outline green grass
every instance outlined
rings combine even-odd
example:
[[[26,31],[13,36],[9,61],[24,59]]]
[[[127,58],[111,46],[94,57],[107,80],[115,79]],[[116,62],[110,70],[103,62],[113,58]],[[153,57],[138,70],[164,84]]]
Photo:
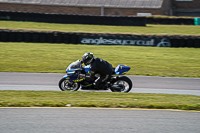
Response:
[[[78,59],[81,59],[82,55],[87,52],[93,52],[95,56],[102,58],[106,60],[111,63],[115,67],[119,64],[127,65],[131,67],[131,70],[126,74],[135,75],[160,76],[181,77],[191,77],[200,78],[200,49],[194,48],[177,48],[149,47],[127,46],[120,46],[88,45],[81,45],[59,44],[31,43],[6,43],[0,42],[0,71],[5,72],[37,72],[64,73],[67,66],[72,62]]]
[[[132,34],[136,33],[145,34],[178,34],[176,35],[183,34],[187,34],[200,35],[200,26],[188,25],[153,25],[147,24],[147,26],[146,27],[136,26],[115,26],[95,25],[91,25],[71,24],[65,24],[45,23],[29,22],[9,21],[0,21],[0,29],[11,29],[15,30],[19,29],[24,30],[38,30],[42,31],[44,30],[51,31],[55,31],[74,32],[88,32],[115,33],[128,33]]]
[[[200,78],[200,49],[190,48],[173,48],[151,47],[123,46],[110,46],[80,45],[60,44],[30,43],[4,43],[0,42],[0,71],[5,72],[49,72],[64,73],[67,66],[72,62],[80,58],[86,52],[93,52],[95,56],[102,58],[108,61],[116,67],[119,64],[129,65],[132,69],[127,74],[134,75],[163,76],[190,77]],[[188,110],[200,110],[200,96],[180,95],[158,94],[111,93],[103,92],[65,92],[43,91],[0,91],[0,107],[65,107],[67,104],[73,107],[92,107],[137,108],[175,109]],[[26,30],[49,31],[80,32],[99,32],[106,33],[157,34],[187,34],[200,35],[200,26],[172,25],[148,25],[145,27],[119,26],[80,25],[76,24],[56,24],[44,23],[26,22],[4,21],[0,21],[0,29]]]
[[[163,109],[169,109],[192,110],[200,110],[200,96],[182,95],[160,94],[144,94],[136,93],[138,94],[130,93],[121,93],[99,92],[69,92],[49,91],[0,91],[0,107],[64,107],[67,105],[73,107],[98,107],[121,108],[140,108]]]

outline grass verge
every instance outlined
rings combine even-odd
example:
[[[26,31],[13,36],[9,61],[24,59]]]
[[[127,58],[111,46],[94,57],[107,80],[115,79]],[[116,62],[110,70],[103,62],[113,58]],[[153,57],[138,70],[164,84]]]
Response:
[[[80,91],[74,92],[70,92],[48,91],[0,91],[0,107],[64,107],[68,106],[75,107],[96,107],[119,108],[138,108],[161,109],[168,109],[191,110],[200,110],[200,96],[184,95],[159,94],[148,94],[136,93],[138,94],[130,93],[121,93],[99,92],[84,92]]]
[[[87,52],[93,52],[94,56],[102,58],[108,61],[115,67],[119,64],[131,66],[131,70],[126,74],[135,75],[155,76],[178,77],[191,77],[200,78],[200,49],[190,48],[174,48],[152,47],[124,46],[121,46],[85,45],[54,44],[34,43],[0,43],[0,72],[31,72],[64,73],[67,66],[72,62],[78,59],[81,59],[83,54]]]
[[[147,24],[147,26],[146,27],[136,26],[113,26],[99,25],[95,25],[75,24],[64,24],[46,23],[30,22],[10,21],[0,21],[0,29],[4,29],[21,30],[28,30],[47,31],[54,31],[73,32],[87,32],[96,33],[119,33],[132,34],[136,33],[143,34],[168,34],[166,35],[174,34],[178,35],[187,34],[196,35],[200,35],[200,26],[190,25],[155,25]]]

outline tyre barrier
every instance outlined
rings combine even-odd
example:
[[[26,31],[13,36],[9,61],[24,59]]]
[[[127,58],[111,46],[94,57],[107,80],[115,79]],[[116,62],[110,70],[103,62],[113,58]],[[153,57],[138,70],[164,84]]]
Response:
[[[24,31],[20,31],[4,30],[0,30],[0,42],[23,42],[44,43],[57,43],[74,44],[78,44],[99,45],[120,45],[141,46],[148,46],[169,47],[189,47],[200,48],[200,36],[165,36],[147,35],[143,35],[121,34],[105,34],[91,33],[87,33],[59,32],[46,32]]]
[[[23,12],[3,11],[1,9],[0,14],[0,20],[4,20],[21,21],[43,22],[51,23],[55,23],[74,24],[85,24],[104,25],[111,25],[130,26],[146,26],[146,24],[159,24],[178,25],[190,25],[199,24],[199,18],[194,19],[192,18],[164,18],[144,17],[138,17],[118,16],[102,16],[82,15],[72,15],[62,14],[58,14],[50,13],[52,14],[45,13],[41,13]]]
[[[123,16],[125,17],[119,16],[101,16],[83,15],[74,15],[56,14],[38,13],[20,12],[4,11],[0,11],[0,20],[4,20],[21,21],[27,21],[40,22],[55,23],[74,24],[87,24],[102,25],[106,25],[133,26],[146,26],[146,17],[129,17]]]
[[[175,25],[194,25],[194,19],[192,18],[154,18],[148,17],[146,18],[147,24],[160,24]]]

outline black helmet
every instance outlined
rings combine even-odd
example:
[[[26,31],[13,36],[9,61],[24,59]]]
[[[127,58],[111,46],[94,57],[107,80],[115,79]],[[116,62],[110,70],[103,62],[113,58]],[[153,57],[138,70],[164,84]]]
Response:
[[[82,60],[85,65],[89,65],[93,60],[94,58],[93,53],[86,53],[82,56]]]

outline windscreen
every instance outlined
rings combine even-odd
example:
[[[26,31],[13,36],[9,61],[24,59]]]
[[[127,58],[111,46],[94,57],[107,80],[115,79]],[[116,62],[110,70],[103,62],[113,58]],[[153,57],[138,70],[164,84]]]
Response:
[[[72,63],[68,66],[67,70],[78,68],[81,68],[82,64],[81,64],[80,60],[76,60],[78,61]]]

